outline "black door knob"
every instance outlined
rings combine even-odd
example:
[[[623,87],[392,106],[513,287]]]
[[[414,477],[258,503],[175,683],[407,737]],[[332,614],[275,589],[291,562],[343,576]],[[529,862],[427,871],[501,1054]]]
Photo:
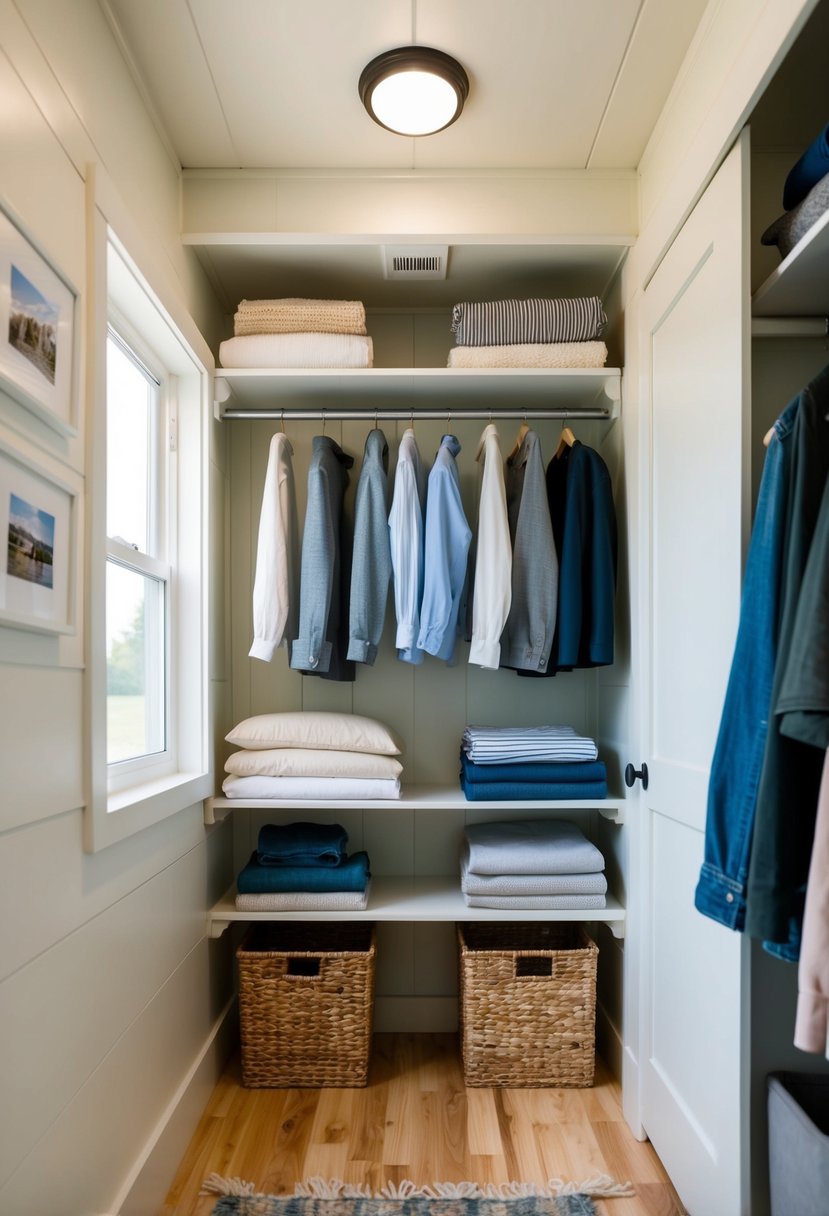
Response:
[[[641,779],[643,789],[647,790],[648,786],[648,771],[647,764],[643,762],[640,770],[636,770],[632,763],[628,763],[625,769],[624,775],[625,783],[629,788],[633,786],[636,779]]]

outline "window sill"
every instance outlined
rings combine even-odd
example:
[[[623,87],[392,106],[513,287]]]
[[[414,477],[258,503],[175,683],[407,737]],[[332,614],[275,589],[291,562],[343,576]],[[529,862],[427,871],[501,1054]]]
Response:
[[[87,808],[86,851],[94,852],[120,841],[202,801],[212,792],[212,780],[209,772],[177,772],[151,781],[137,784],[109,795],[96,808],[95,801]]]

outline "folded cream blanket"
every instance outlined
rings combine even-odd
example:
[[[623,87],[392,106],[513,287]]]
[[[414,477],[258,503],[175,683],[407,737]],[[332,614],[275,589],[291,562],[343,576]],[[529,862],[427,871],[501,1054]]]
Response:
[[[295,298],[281,298],[268,300],[241,300],[234,318],[234,332],[237,336],[266,333],[325,332],[332,333],[366,335],[364,304],[359,301]]]
[[[259,894],[236,894],[235,905],[238,910],[248,912],[257,912],[301,910],[331,910],[362,911],[366,909],[370,893],[371,879],[363,891],[311,892],[267,892]]]
[[[225,340],[220,344],[219,359],[221,366],[227,368],[368,368],[373,366],[373,342],[370,336],[322,332],[254,333]]]
[[[508,345],[478,346],[457,346],[449,350],[448,367],[483,368],[503,368],[546,367],[558,368],[581,367],[603,367],[607,359],[607,346],[601,341],[541,343],[520,343]]]

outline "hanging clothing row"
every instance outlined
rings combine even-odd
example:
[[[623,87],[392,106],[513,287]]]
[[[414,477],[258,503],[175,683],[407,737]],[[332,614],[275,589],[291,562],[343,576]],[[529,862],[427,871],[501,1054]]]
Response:
[[[353,459],[328,435],[313,437],[304,525],[300,544],[291,443],[283,431],[272,436],[261,506],[253,596],[254,637],[249,656],[270,662],[278,646],[287,645],[291,669],[337,681],[353,681],[357,664],[374,664],[385,623],[389,586],[393,587],[397,658],[418,665],[429,655],[454,665],[459,635],[470,642],[469,663],[486,668],[510,668],[522,675],[553,675],[557,671],[612,663],[616,572],[616,521],[609,473],[603,459],[566,429],[545,474],[539,436],[524,423],[505,463],[496,426],[488,424],[478,446],[477,532],[474,539],[464,510],[457,460],[462,447],[455,435],[444,434],[428,477],[411,427],[402,435],[389,508],[389,448],[383,432],[375,427],[367,437],[356,491],[353,524],[343,506]]]
[[[775,423],[767,446],[745,574],[739,625],[709,783],[704,859],[695,895],[697,910],[721,923],[761,941],[769,954],[799,963],[799,993],[794,1042],[802,1050],[826,1053],[829,1021],[829,778],[826,758],[829,745],[829,579],[829,365],[789,403]]]

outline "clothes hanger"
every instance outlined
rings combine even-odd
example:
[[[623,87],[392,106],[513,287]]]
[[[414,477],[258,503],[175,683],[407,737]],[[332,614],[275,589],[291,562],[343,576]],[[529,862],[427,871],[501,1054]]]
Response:
[[[513,447],[506,460],[512,460],[518,452],[525,437],[528,433],[530,428],[525,417],[519,428]]]
[[[486,432],[486,428],[482,433],[476,450],[474,459],[478,461],[483,450]],[[488,426],[492,424],[492,413],[490,408],[488,415]]]
[[[562,454],[567,446],[572,447],[576,441],[576,437],[572,431],[568,426],[563,425],[560,435],[558,445],[552,459],[558,459]]]

